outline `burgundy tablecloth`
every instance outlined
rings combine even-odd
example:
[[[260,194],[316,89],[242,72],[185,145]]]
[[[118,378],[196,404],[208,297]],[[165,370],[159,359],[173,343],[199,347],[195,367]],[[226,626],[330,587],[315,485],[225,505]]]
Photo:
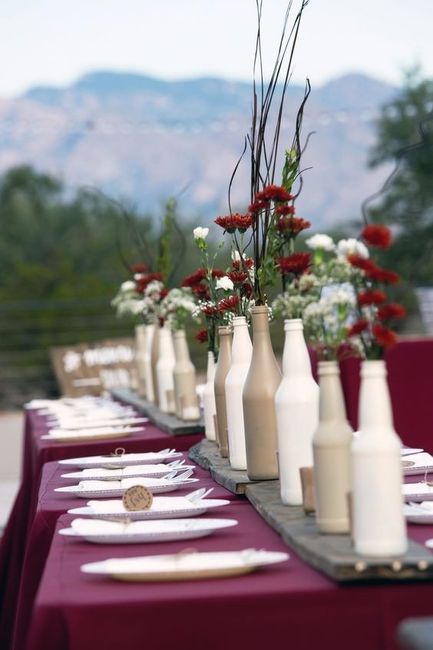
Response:
[[[234,550],[254,547],[277,551],[288,550],[279,537],[247,503],[238,499],[224,510],[224,516],[235,517],[240,525],[210,537],[194,541],[132,546],[101,546],[64,538],[57,534],[57,530],[70,524],[70,515],[60,516],[36,600],[26,650],[94,650],[98,645],[106,650],[141,650],[146,647],[156,650],[166,650],[178,647],[193,650],[224,650],[228,648],[243,647],[253,650],[288,647],[304,650],[319,648],[338,650],[390,650],[396,648],[395,632],[398,622],[408,616],[432,615],[433,611],[433,584],[343,586],[335,584],[306,564],[293,553],[287,563],[243,577],[162,584],[120,583],[79,573],[83,563],[118,557],[178,552],[189,546],[201,551]],[[422,537],[433,534],[430,527],[416,534]]]
[[[127,437],[116,440],[63,443],[49,441],[41,439],[47,432],[46,418],[33,411],[27,411],[25,419],[24,442],[24,449],[22,467],[22,482],[0,544],[0,648],[5,650],[9,647],[23,561],[27,544],[28,533],[35,513],[41,472],[44,462],[79,456],[111,453],[118,446],[124,447],[127,452],[136,452],[157,451],[167,447],[186,450],[201,439],[202,435],[171,436],[159,429],[150,422],[145,424],[142,431],[134,433]]]

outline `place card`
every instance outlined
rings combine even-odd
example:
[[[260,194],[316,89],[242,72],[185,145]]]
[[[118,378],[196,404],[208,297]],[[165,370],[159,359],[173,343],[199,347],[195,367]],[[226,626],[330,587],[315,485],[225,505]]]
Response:
[[[124,492],[122,498],[123,505],[127,511],[149,510],[153,502],[153,496],[151,491],[146,487],[142,485],[133,485]]]

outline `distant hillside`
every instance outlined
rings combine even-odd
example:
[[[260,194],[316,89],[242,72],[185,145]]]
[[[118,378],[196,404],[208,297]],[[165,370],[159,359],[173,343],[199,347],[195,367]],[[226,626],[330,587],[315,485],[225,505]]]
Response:
[[[227,210],[227,185],[250,124],[251,102],[251,84],[210,78],[168,82],[140,75],[108,72],[96,72],[85,76],[67,88],[35,87],[16,99],[0,100],[0,172],[25,161],[62,177],[68,185],[96,185],[111,195],[136,203],[144,210],[151,211],[170,194],[175,194],[186,188],[181,201],[184,215],[204,215],[207,221]],[[374,122],[379,107],[395,93],[394,87],[361,75],[348,75],[313,89],[306,110],[304,134],[314,130],[303,164],[314,169],[305,174],[305,183],[298,210],[319,228],[337,221],[358,216],[360,203],[381,185],[385,170],[370,172],[366,167],[368,147],[374,142]],[[289,120],[282,133],[281,150],[291,144],[293,119],[302,93],[301,87],[291,86],[287,105]],[[233,204],[242,210],[248,201],[248,160],[244,159],[233,189]]]

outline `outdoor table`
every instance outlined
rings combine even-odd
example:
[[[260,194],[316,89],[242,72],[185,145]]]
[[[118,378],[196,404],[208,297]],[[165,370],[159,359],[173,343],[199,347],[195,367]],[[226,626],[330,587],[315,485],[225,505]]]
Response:
[[[141,431],[135,432],[124,438],[115,439],[73,442],[58,442],[41,439],[47,432],[46,418],[29,409],[25,414],[24,443],[21,484],[0,543],[0,648],[5,649],[9,648],[10,637],[17,600],[21,571],[27,546],[27,538],[35,511],[42,468],[45,462],[67,458],[112,453],[116,447],[122,447],[128,452],[138,452],[157,451],[169,447],[182,451],[188,449],[202,438],[202,434],[194,434],[174,437],[156,427],[150,422],[145,423]]]

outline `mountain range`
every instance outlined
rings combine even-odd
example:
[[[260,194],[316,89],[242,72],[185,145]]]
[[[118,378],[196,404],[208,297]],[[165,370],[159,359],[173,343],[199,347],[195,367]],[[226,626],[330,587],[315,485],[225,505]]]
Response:
[[[180,195],[181,213],[204,223],[227,211],[227,188],[235,165],[241,154],[251,121],[251,84],[215,78],[201,78],[179,81],[166,81],[142,75],[104,71],[87,74],[68,87],[35,87],[19,97],[0,100],[0,173],[17,164],[27,163],[60,177],[68,187],[95,186],[114,198],[133,204],[148,213],[157,211],[168,196]],[[369,149],[375,141],[375,123],[381,106],[395,95],[397,88],[358,73],[338,78],[312,90],[305,112],[303,135],[313,132],[302,161],[305,168],[303,191],[298,201],[298,214],[310,220],[316,229],[359,217],[361,201],[380,188],[387,174],[387,169],[368,170],[367,165]],[[303,94],[303,87],[292,85],[289,90],[281,139],[281,152],[291,144],[296,111]],[[246,155],[241,163],[233,186],[232,206],[244,211],[249,200],[249,161]]]

